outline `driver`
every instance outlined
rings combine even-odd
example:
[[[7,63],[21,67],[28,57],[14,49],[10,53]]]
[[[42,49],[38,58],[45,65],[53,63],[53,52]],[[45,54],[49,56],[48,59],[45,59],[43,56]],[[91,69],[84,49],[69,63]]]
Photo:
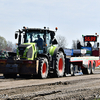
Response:
[[[39,36],[41,35],[37,35],[38,40],[36,41],[43,41],[43,39]]]
[[[37,37],[38,39],[34,41],[35,43],[36,41],[37,45],[39,48],[40,49],[42,50],[43,48],[43,39],[39,36],[41,35],[37,35]]]

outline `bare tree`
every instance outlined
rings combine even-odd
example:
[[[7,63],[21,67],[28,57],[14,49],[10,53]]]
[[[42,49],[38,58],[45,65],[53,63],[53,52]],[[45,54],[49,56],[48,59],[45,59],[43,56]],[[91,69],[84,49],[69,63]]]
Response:
[[[6,39],[4,37],[0,36],[0,50],[3,49],[5,49],[7,44]]]
[[[59,35],[56,37],[58,42],[58,46],[62,47],[63,48],[64,48],[68,45],[66,41],[66,38],[63,36]]]
[[[72,49],[77,49],[77,44],[76,40],[73,40],[72,43]]]
[[[13,47],[13,43],[11,41],[7,41],[7,45],[6,50],[8,51],[12,51]]]

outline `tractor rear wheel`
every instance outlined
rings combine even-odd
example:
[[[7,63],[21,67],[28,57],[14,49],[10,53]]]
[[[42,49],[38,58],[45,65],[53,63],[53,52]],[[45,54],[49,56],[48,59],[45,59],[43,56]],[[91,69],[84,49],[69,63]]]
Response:
[[[54,73],[56,77],[62,77],[64,75],[65,69],[65,60],[63,52],[58,52],[56,56],[55,65],[55,69]]]
[[[48,70],[49,72],[48,62],[47,58],[41,58],[39,62],[39,66],[38,73],[39,78],[42,78],[43,79],[48,77]]]

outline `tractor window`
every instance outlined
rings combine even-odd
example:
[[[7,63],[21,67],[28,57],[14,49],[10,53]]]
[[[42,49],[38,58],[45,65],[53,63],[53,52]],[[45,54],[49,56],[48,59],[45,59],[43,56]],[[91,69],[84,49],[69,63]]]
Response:
[[[46,34],[46,41],[47,47],[50,46],[50,41],[51,39],[50,34]]]
[[[43,46],[44,40],[43,35],[44,37],[44,33],[40,33],[40,31],[32,31],[25,33],[25,43],[37,43],[37,46],[39,50],[43,50]]]
[[[26,38],[25,39],[25,43],[28,43],[35,42],[40,38],[44,41],[43,37],[43,33],[42,33],[35,31],[33,32],[29,32],[25,33]]]

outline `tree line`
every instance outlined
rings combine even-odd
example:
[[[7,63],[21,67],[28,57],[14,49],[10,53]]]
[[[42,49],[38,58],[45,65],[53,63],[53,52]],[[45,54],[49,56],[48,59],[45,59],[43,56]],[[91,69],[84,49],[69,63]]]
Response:
[[[0,50],[13,51],[15,48],[17,46],[10,41],[7,41],[4,37],[0,36]]]

